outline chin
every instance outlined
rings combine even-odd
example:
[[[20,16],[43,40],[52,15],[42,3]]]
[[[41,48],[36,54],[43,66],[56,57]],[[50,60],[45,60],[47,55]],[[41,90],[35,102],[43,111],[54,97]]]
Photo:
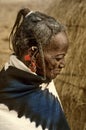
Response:
[[[46,74],[46,76],[48,79],[52,79],[51,80],[56,78],[60,73],[60,71],[55,72],[57,71]]]
[[[58,76],[56,75],[52,75],[50,76],[50,75],[46,77],[51,80],[56,78]]]

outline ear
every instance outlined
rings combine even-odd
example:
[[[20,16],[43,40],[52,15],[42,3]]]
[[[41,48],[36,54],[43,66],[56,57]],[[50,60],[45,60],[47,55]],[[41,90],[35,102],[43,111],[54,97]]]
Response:
[[[24,56],[24,60],[27,61],[31,61],[31,59],[33,59],[36,55],[38,52],[38,48],[35,46],[31,46],[33,47],[29,48]]]

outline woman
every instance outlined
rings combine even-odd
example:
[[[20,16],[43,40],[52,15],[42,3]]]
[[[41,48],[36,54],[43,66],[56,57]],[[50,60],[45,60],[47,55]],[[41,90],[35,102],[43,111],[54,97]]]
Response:
[[[64,26],[53,18],[37,11],[35,12],[30,11],[30,10],[26,8],[19,11],[14,25],[10,36],[10,40],[12,43],[14,54],[11,55],[8,63],[6,63],[4,67],[0,73],[0,130],[13,130],[17,129],[22,130],[69,130],[69,127],[64,114],[59,98],[54,86],[53,79],[58,75],[65,64],[64,61],[64,56],[66,55],[68,47],[68,41],[66,33]]]

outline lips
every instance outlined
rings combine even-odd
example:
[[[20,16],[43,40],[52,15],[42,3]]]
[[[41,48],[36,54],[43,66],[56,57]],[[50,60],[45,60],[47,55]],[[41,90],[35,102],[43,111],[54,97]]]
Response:
[[[54,73],[60,73],[61,69],[57,69],[59,70],[55,69],[51,71]]]
[[[60,71],[62,70],[51,70],[51,74],[55,77],[60,74]]]

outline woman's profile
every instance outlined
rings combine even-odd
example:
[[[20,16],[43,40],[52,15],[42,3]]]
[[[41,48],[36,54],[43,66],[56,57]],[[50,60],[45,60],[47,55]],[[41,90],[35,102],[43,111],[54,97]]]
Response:
[[[53,80],[59,74],[61,70],[65,65],[64,58],[67,52],[68,48],[68,41],[65,28],[62,24],[52,17],[42,13],[38,11],[31,11],[27,8],[23,8],[25,9],[22,9],[18,12],[16,20],[11,32],[10,37],[10,41],[12,45],[13,51],[13,55],[12,53],[9,59],[9,60],[4,66],[0,73],[0,130],[13,130],[17,129],[22,130],[70,130],[59,98],[58,93],[57,93],[54,85]]]

